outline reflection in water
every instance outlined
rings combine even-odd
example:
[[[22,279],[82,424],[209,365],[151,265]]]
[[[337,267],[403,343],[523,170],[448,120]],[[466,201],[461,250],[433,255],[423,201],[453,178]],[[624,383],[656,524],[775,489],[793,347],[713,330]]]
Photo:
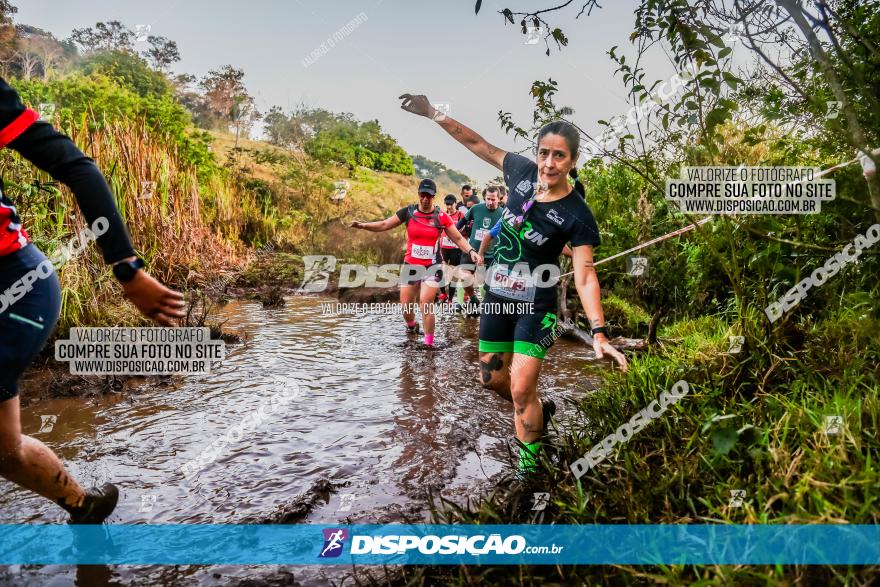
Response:
[[[441,449],[438,438],[440,409],[437,397],[443,393],[442,387],[435,390],[435,355],[438,351],[425,349],[420,347],[402,361],[399,391],[400,403],[404,406],[405,412],[396,418],[391,436],[403,449],[393,464],[394,469],[403,471],[397,482],[404,487],[428,487],[433,480],[427,478],[428,474],[437,469],[436,461],[442,460]]]
[[[319,499],[304,523],[402,521],[426,515],[422,500],[430,488],[447,496],[503,469],[507,462],[507,441],[513,434],[511,405],[477,383],[477,320],[454,316],[438,320],[438,349],[428,350],[415,340],[407,340],[399,316],[324,316],[318,298],[292,297],[283,309],[267,310],[252,302],[234,302],[223,309],[227,329],[248,335],[248,343],[227,346],[227,359],[207,376],[145,380],[136,394],[120,394],[88,399],[54,399],[31,406],[22,413],[24,433],[33,434],[54,448],[75,476],[88,486],[110,481],[121,487],[120,503],[110,523],[231,523],[265,515],[304,494],[319,478],[331,481],[339,490]],[[212,572],[229,577],[254,576],[251,567],[144,567],[16,568],[0,569],[0,582],[47,582],[62,575],[83,585],[144,582],[172,585],[187,575],[195,583],[213,584]],[[571,342],[559,341],[551,352],[539,386],[562,406],[565,398],[579,395],[574,386],[583,384],[582,365],[592,352]],[[0,523],[63,523],[66,515],[51,504],[0,479]],[[300,395],[249,432],[230,434],[230,430],[295,382]],[[202,455],[203,466],[188,479],[182,466]],[[47,414],[57,416],[50,431],[39,432]]]

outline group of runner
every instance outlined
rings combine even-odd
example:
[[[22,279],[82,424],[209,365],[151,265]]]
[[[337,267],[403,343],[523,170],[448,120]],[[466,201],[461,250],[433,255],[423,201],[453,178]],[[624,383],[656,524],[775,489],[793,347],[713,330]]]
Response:
[[[381,221],[370,222],[352,221],[350,227],[376,232],[386,231],[405,224],[407,232],[406,249],[402,268],[400,299],[408,333],[418,334],[420,330],[413,311],[416,299],[423,314],[424,345],[433,346],[435,329],[435,302],[449,302],[469,315],[478,314],[481,302],[474,289],[482,283],[480,268],[493,262],[494,244],[484,245],[484,239],[501,218],[502,189],[497,186],[490,186],[484,190],[482,203],[469,184],[462,186],[460,202],[452,193],[444,198],[445,212],[433,203],[438,190],[433,179],[423,179],[418,188],[419,203],[401,208],[393,215]],[[461,281],[463,285],[463,307],[457,304],[457,285]]]
[[[477,249],[486,266],[491,265],[494,246],[482,247],[483,238],[500,218],[501,208],[507,192],[499,186],[490,186],[483,190],[483,202],[474,194],[471,186],[466,184],[461,189],[462,199],[459,203],[453,194],[448,194],[444,199],[447,213],[461,233],[466,236],[471,247]],[[469,314],[477,312],[481,302],[475,292],[475,285],[479,285],[482,280],[475,276],[475,268],[461,262],[461,251],[451,239],[444,235],[439,238],[438,248],[439,254],[437,261],[442,263],[446,271],[446,285],[441,285],[438,301],[442,303],[447,302],[458,306],[456,285],[460,280],[464,282],[463,302],[464,306],[462,310]]]
[[[625,372],[627,359],[609,343],[600,297],[600,288],[593,261],[593,248],[600,244],[599,230],[576,170],[581,138],[575,126],[560,120],[541,127],[535,141],[535,160],[500,149],[446,114],[441,115],[424,95],[400,95],[403,110],[432,119],[470,151],[503,173],[504,186],[487,186],[481,203],[469,185],[462,186],[460,202],[451,193],[444,198],[445,212],[433,203],[438,191],[434,180],[424,178],[418,186],[419,205],[412,204],[383,221],[351,223],[351,227],[379,232],[406,225],[407,241],[400,295],[407,332],[417,334],[419,329],[412,303],[418,298],[423,320],[425,345],[434,346],[435,301],[456,301],[456,279],[465,278],[463,298],[467,306],[480,307],[474,288],[477,268],[489,266],[485,273],[486,294],[479,327],[479,375],[480,383],[513,403],[516,436],[519,446],[519,470],[523,475],[534,470],[547,423],[556,411],[552,400],[539,398],[537,384],[545,354],[558,337],[556,284],[542,285],[533,280],[537,267],[557,266],[562,253],[573,259],[575,287],[589,321],[597,359],[609,354]]]
[[[592,326],[596,356],[610,355],[625,371],[626,358],[608,342],[592,250],[600,242],[598,229],[575,171],[580,139],[576,128],[561,120],[544,126],[536,138],[536,161],[499,149],[451,117],[439,115],[425,96],[404,94],[402,109],[432,119],[478,157],[502,171],[505,185],[486,188],[483,203],[464,185],[461,203],[447,195],[445,212],[433,204],[437,185],[427,178],[418,185],[419,202],[380,222],[352,222],[353,227],[382,232],[405,223],[408,238],[404,267],[407,277],[401,287],[401,302],[411,309],[417,298],[423,313],[424,343],[433,345],[435,321],[432,309],[444,270],[424,271],[440,262],[457,269],[459,278],[488,262],[487,290],[479,328],[479,381],[513,403],[516,437],[520,445],[520,471],[533,471],[545,426],[556,409],[551,401],[539,399],[537,383],[545,353],[557,336],[556,287],[537,287],[514,268],[524,262],[530,271],[545,263],[558,263],[559,255],[566,251],[572,255],[576,290]],[[94,524],[103,522],[114,510],[120,494],[112,483],[84,490],[68,472],[53,451],[37,439],[22,434],[17,382],[48,340],[60,314],[61,290],[53,265],[32,242],[0,184],[0,290],[6,302],[0,314],[0,476],[54,502],[69,513],[71,523]],[[15,90],[0,78],[0,148],[9,147],[70,188],[89,226],[100,220],[108,227],[96,240],[124,294],[142,314],[162,326],[173,326],[184,314],[184,296],[161,285],[144,270],[144,262],[137,257],[113,195],[101,171],[73,142],[24,106]],[[404,314],[407,331],[418,333],[415,313]],[[475,306],[478,302],[471,283],[465,283],[465,300]],[[457,292],[451,284],[446,297],[454,301]],[[572,188],[567,177],[576,179]]]

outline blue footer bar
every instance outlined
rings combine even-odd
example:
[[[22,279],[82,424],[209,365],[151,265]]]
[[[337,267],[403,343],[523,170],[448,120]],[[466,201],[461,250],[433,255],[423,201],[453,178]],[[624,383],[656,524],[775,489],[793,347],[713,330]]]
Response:
[[[622,565],[686,564],[880,565],[880,526],[874,525],[393,525],[322,526],[318,525],[127,525],[82,526],[52,525],[0,525],[0,564],[106,564],[110,565],[263,564],[311,565],[316,564],[507,564]]]

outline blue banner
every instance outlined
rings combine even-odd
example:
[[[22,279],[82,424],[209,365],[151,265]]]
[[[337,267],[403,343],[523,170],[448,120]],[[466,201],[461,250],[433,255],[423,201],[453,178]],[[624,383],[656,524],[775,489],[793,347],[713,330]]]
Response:
[[[311,565],[316,564],[421,564],[562,565],[740,564],[880,565],[880,526],[872,525],[389,525],[114,525],[92,526],[45,525],[0,525],[0,564],[104,564],[108,565],[267,564]]]

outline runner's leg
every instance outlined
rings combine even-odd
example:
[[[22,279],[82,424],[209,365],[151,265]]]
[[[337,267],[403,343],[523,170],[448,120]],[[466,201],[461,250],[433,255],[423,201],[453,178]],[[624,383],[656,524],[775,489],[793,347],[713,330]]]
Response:
[[[516,322],[514,333],[514,355],[511,366],[511,393],[514,405],[514,420],[517,439],[521,442],[519,466],[520,471],[533,472],[536,467],[536,458],[541,445],[541,438],[548,423],[544,421],[544,410],[536,388],[543,359],[555,340],[557,318],[554,312],[538,311],[520,315]]]
[[[473,272],[465,270],[466,273],[470,274],[471,279],[470,280],[470,285],[465,285],[464,289],[465,300],[471,300],[469,299],[475,295],[473,283],[474,283],[474,276]]]
[[[17,396],[0,403],[0,474],[6,479],[53,501],[57,504],[77,507],[81,505],[85,496],[85,492],[76,481],[65,469],[56,455],[44,444],[38,440],[21,434],[19,397]]]
[[[480,381],[484,388],[492,389],[506,400],[512,401],[510,382],[510,367],[513,356],[514,346],[514,337],[517,315],[505,314],[503,305],[495,298],[490,295],[487,298],[486,311],[480,315],[479,343],[480,361]]]
[[[40,441],[21,434],[18,380],[44,346],[58,319],[61,303],[61,291],[57,276],[53,273],[33,281],[29,291],[0,314],[0,475],[8,480],[64,506],[76,506],[81,504],[85,495],[84,491],[66,471],[56,455]],[[4,259],[4,267],[0,279],[1,292],[46,261],[46,257],[32,244]]]
[[[474,295],[474,285],[475,275],[472,269],[474,265],[469,265],[468,269],[460,266],[461,284],[458,286],[463,288],[464,292],[463,302],[467,304]]]
[[[484,265],[479,267],[475,275],[475,285],[478,286],[480,293],[479,297],[484,298],[487,290],[485,286],[485,280],[487,268],[491,266],[493,259],[491,256],[484,259]]]
[[[480,381],[483,387],[494,390],[503,398],[509,401],[513,401],[511,394],[510,366],[513,354],[509,352],[480,352]]]
[[[402,284],[400,287],[400,301],[403,312],[403,318],[408,328],[410,328],[416,324],[414,310],[417,299],[419,286],[417,282],[413,284]]]
[[[541,369],[542,360],[536,357],[515,353],[511,362],[510,383],[510,391],[515,410],[514,419],[517,438],[526,445],[537,441],[543,432],[544,428],[542,409],[537,390],[537,384]]]
[[[438,281],[431,279],[427,279],[421,282],[420,293],[419,291],[421,309],[423,318],[423,326],[426,344],[432,345],[435,330],[436,318],[434,310],[434,303],[438,290]]]

